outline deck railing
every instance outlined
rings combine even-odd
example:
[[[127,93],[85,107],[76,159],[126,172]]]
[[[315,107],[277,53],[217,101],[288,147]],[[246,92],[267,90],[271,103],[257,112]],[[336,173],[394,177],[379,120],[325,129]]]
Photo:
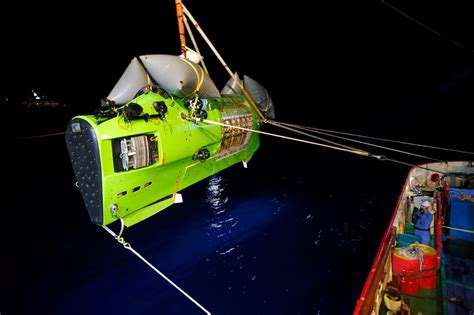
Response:
[[[409,176],[403,186],[403,187],[399,198],[391,219],[379,247],[375,258],[360,297],[357,301],[353,314],[356,315],[363,315],[371,313],[372,309],[374,305],[375,297],[379,283],[383,280],[386,275],[384,271],[384,267],[391,254],[391,250],[395,243],[397,230],[394,226],[394,222],[401,205],[402,201],[404,201],[404,193],[409,181]]]
[[[437,255],[437,265],[438,269],[441,265],[441,262],[440,258],[441,254],[442,238],[442,230],[443,218],[445,211],[447,203],[446,204],[446,199],[441,192],[436,192],[435,195],[435,199],[437,207],[437,210],[435,218],[435,244]]]
[[[357,301],[356,307],[353,314],[361,315],[370,314],[374,305],[375,298],[379,284],[384,278],[386,276],[385,272],[386,260],[390,257],[391,251],[396,239],[396,228],[392,227],[388,236],[384,237],[384,241],[380,244],[378,252],[367,279],[360,297]]]

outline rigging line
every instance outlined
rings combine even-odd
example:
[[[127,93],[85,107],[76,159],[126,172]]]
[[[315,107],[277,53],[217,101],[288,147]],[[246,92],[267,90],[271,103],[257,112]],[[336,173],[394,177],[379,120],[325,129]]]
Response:
[[[186,29],[191,40],[194,48],[201,58],[200,62],[202,65],[206,73],[209,74],[208,70],[204,62],[204,59],[200,51],[194,36],[191,28],[188,22],[186,15],[183,15],[183,19]]]
[[[472,50],[467,48],[463,45],[456,41],[449,38],[441,33],[426,25],[417,20],[399,9],[388,3],[384,0],[380,1],[390,8],[408,19],[422,27],[442,38],[463,49],[468,50],[472,52]]]
[[[223,58],[209,39],[205,33],[191,14],[183,4],[182,5],[183,11],[186,15],[191,21],[214,54],[224,67],[229,74],[231,78],[234,78],[235,82],[240,82],[239,78],[237,77],[236,73],[232,72],[230,68],[224,60]],[[262,113],[255,103],[253,99],[252,99],[242,83],[239,83],[239,86],[250,104],[256,112],[265,123],[266,117]]]
[[[386,158],[384,160],[399,164],[409,166],[413,168],[417,168],[445,175],[447,175],[450,173],[437,170],[424,166],[422,166],[410,163],[384,157]],[[445,163],[447,163],[446,161]]]
[[[408,155],[410,155],[423,158],[440,162],[445,162],[445,161],[438,159],[426,156],[413,153],[396,149],[388,147],[378,145],[366,142],[353,139],[345,137],[334,135],[324,132],[313,130],[309,128],[296,126],[292,127],[297,128],[309,131],[310,130],[314,132],[341,139],[371,146],[396,152]],[[277,124],[286,125],[288,125],[284,123],[276,122]]]
[[[11,139],[14,140],[24,140],[31,139],[42,138],[56,136],[63,135],[66,133],[64,132],[57,132],[59,133],[54,133],[39,135],[36,136],[22,137]]]
[[[447,174],[448,173],[437,170],[432,169],[427,167],[421,166],[414,164],[397,160],[378,155],[383,158],[377,158],[380,160],[385,160],[396,163],[409,166],[431,171],[436,172],[443,174]],[[405,153],[405,152],[389,148],[386,148],[386,149],[413,155],[430,159],[440,162],[444,163],[448,163],[445,161],[439,160],[427,157],[420,155],[413,154],[408,152]],[[274,121],[269,121],[270,124],[277,126]],[[297,130],[293,130],[291,131],[298,132]],[[380,146],[374,145],[372,145],[378,147]],[[374,156],[374,154],[368,153],[370,154]],[[353,140],[354,141],[358,142],[359,141]],[[284,126],[279,126],[282,127]],[[345,139],[347,138],[342,138]],[[347,139],[350,140],[352,139]],[[365,142],[360,142],[363,143]]]
[[[468,233],[474,233],[474,230],[470,230],[458,228],[453,227],[449,226],[442,225],[443,228],[459,231],[465,232]]]
[[[232,77],[234,77],[234,75],[227,64],[207,36],[194,18],[184,5],[185,4],[181,4],[182,6],[183,11],[185,14],[191,21],[205,41],[209,47],[213,52],[224,67],[230,75]]]
[[[376,140],[389,142],[407,145],[423,147],[433,149],[448,151],[467,154],[474,155],[474,152],[453,149],[434,146],[420,144],[408,142],[394,140],[388,139],[369,136],[361,135],[356,134],[325,129],[312,127],[308,127],[299,125],[291,124],[284,124],[295,127],[302,127],[307,128],[311,130],[315,130],[329,132],[331,133],[347,135],[362,138],[364,138]]]
[[[382,155],[376,155],[371,153],[367,151],[359,150],[351,150],[339,147],[332,146],[311,141],[271,133],[265,132],[258,130],[235,126],[205,119],[199,120],[192,120],[194,121],[198,121],[209,124],[226,127],[238,129],[261,134],[275,137],[314,145],[328,148],[360,155],[368,157],[372,157],[377,159],[381,161],[387,161],[413,167],[419,168],[425,170],[431,171],[445,175],[449,174],[449,173],[414,164],[409,163],[389,158]]]
[[[281,128],[289,130],[306,136],[312,138],[322,141],[341,147],[355,151],[363,151],[363,150],[348,146],[329,140],[320,137],[304,132],[297,130],[293,129],[295,128],[288,127],[274,121],[268,120],[267,122],[272,125]]]
[[[359,150],[351,150],[339,147],[332,146],[312,141],[305,140],[271,133],[258,130],[252,129],[221,123],[215,121],[204,119],[199,120],[194,120],[196,121],[205,123],[218,126],[228,127],[261,134],[275,137],[294,141],[314,145],[329,148],[336,150],[347,152],[364,156],[377,158],[378,159],[383,159],[383,157],[369,153],[370,152]]]
[[[158,274],[191,301],[203,311],[208,315],[212,314],[194,299],[165,275],[159,270],[149,262],[139,253],[127,242],[121,237],[113,232],[111,229],[104,225],[101,226],[110,234],[121,244],[122,244],[125,249],[129,250],[139,258]],[[123,232],[123,220],[124,219],[120,218],[122,224],[121,233]]]

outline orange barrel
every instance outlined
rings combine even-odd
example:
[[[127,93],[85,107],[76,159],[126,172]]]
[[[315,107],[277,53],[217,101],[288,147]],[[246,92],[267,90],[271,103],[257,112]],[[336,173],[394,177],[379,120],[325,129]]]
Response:
[[[425,289],[432,289],[436,288],[437,261],[437,251],[432,247],[426,245],[420,244],[410,244],[414,247],[418,247],[423,254],[422,270],[419,276],[419,287]]]
[[[399,273],[400,291],[402,294],[413,295],[418,295],[419,283],[418,274],[420,267],[419,257],[415,251],[406,250],[411,247],[401,247],[399,248],[394,248],[392,255],[392,271],[395,275]]]

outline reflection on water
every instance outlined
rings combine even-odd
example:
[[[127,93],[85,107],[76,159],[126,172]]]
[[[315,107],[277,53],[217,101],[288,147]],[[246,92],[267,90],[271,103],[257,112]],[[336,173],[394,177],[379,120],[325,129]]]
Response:
[[[249,199],[236,206],[234,203],[229,209],[229,197],[231,195],[227,188],[226,179],[218,174],[211,177],[208,181],[208,185],[206,191],[206,204],[212,209],[213,215],[208,218],[207,235],[212,239],[220,239],[219,242],[229,242],[234,238],[241,239],[249,237],[252,233],[266,224],[271,223],[272,217],[279,214],[283,206],[279,197],[274,196],[269,200],[267,195],[257,199]],[[230,253],[229,249],[225,249],[223,255]]]
[[[319,229],[316,233],[316,237],[313,243],[317,246],[331,246],[335,248],[340,248],[346,250],[350,250],[355,252],[359,245],[363,240],[363,234],[361,234],[361,230],[366,230],[374,222],[369,218],[360,221],[350,222],[343,222],[339,225],[334,226],[330,226],[325,229]],[[328,241],[330,240],[332,244],[324,244],[323,242],[325,233]]]
[[[230,234],[232,233],[232,229],[230,229],[236,225],[231,225],[228,223],[235,220],[230,213],[226,214],[226,207],[225,207],[229,200],[229,197],[225,195],[226,184],[224,181],[223,177],[217,174],[208,179],[208,186],[206,192],[206,204],[208,204],[213,211],[213,215],[210,219],[210,224],[208,228],[209,232],[206,234],[212,238],[220,238],[224,237],[226,233]]]
[[[320,198],[312,198],[315,189],[312,179],[306,179],[297,172],[293,172],[295,178],[287,182],[301,185],[287,185],[284,179],[272,186],[254,182],[242,182],[239,172],[229,171],[209,178],[183,192],[186,202],[172,207],[127,230],[125,237],[139,252],[214,314],[238,315],[245,314],[271,314],[275,315],[296,314],[348,314],[360,290],[360,283],[353,279],[364,279],[366,270],[359,271],[358,262],[365,252],[361,247],[364,231],[372,231],[373,222],[369,215],[374,207],[368,200],[355,207],[353,199],[346,193],[338,195],[333,187],[328,191],[335,196],[326,203]],[[35,269],[39,281],[31,279],[23,283],[29,290],[23,295],[30,298],[23,314],[31,314],[38,310],[45,314],[82,314],[101,313],[128,314],[201,314],[171,287],[153,275],[149,268],[125,250],[121,250],[109,236],[82,222],[73,221],[78,236],[66,238],[71,245],[57,246],[43,257],[44,265]],[[52,209],[49,222],[54,222],[53,217],[68,200],[59,193],[64,185],[57,185],[56,192],[50,194],[56,202],[46,205]],[[252,178],[266,178],[270,182],[279,180],[278,175],[270,177],[273,172],[255,168],[252,172]],[[65,157],[40,159],[42,165],[54,166]],[[71,213],[85,211],[82,203],[74,203]],[[51,148],[58,147],[63,139],[52,139]],[[335,292],[343,286],[348,293],[342,297]],[[125,303],[117,304],[116,296],[126,297]],[[62,239],[50,233],[52,239],[62,243]],[[43,148],[42,142],[33,149]],[[50,176],[63,176],[60,172]],[[110,288],[114,288],[114,294],[110,295]]]
[[[229,291],[238,291],[237,295],[245,299],[251,291],[262,285],[258,280],[259,266],[265,263],[265,258],[260,255],[259,251],[252,248],[253,240],[268,237],[266,230],[268,226],[275,223],[275,219],[280,216],[284,205],[279,194],[262,195],[256,198],[252,196],[245,200],[235,200],[231,199],[233,195],[227,184],[227,178],[217,174],[208,179],[208,185],[206,191],[205,205],[212,210],[212,214],[208,216],[206,229],[207,241],[214,253],[205,258],[207,273],[211,278],[207,280],[223,286]]]
[[[226,197],[223,193],[227,185],[223,182],[223,178],[218,174],[216,174],[209,179],[209,183],[206,192],[206,201],[210,206],[216,213],[220,213],[225,211],[224,207],[228,201],[228,197]]]

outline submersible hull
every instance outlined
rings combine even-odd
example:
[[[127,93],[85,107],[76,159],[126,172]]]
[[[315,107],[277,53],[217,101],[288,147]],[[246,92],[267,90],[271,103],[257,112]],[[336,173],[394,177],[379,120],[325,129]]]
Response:
[[[248,162],[259,146],[259,134],[233,128],[193,122],[187,119],[189,110],[182,100],[175,98],[162,91],[142,94],[132,101],[144,110],[139,116],[127,122],[123,114],[103,122],[95,116],[79,116],[72,119],[67,128],[66,139],[69,152],[76,178],[92,222],[96,224],[106,225],[120,218],[129,226],[141,221],[173,204],[177,192],[205,178],[241,161]],[[207,115],[208,119],[219,123],[251,129],[259,129],[258,117],[248,104],[246,98],[240,94],[202,100],[202,109]],[[166,108],[166,114],[159,113],[160,109]]]

